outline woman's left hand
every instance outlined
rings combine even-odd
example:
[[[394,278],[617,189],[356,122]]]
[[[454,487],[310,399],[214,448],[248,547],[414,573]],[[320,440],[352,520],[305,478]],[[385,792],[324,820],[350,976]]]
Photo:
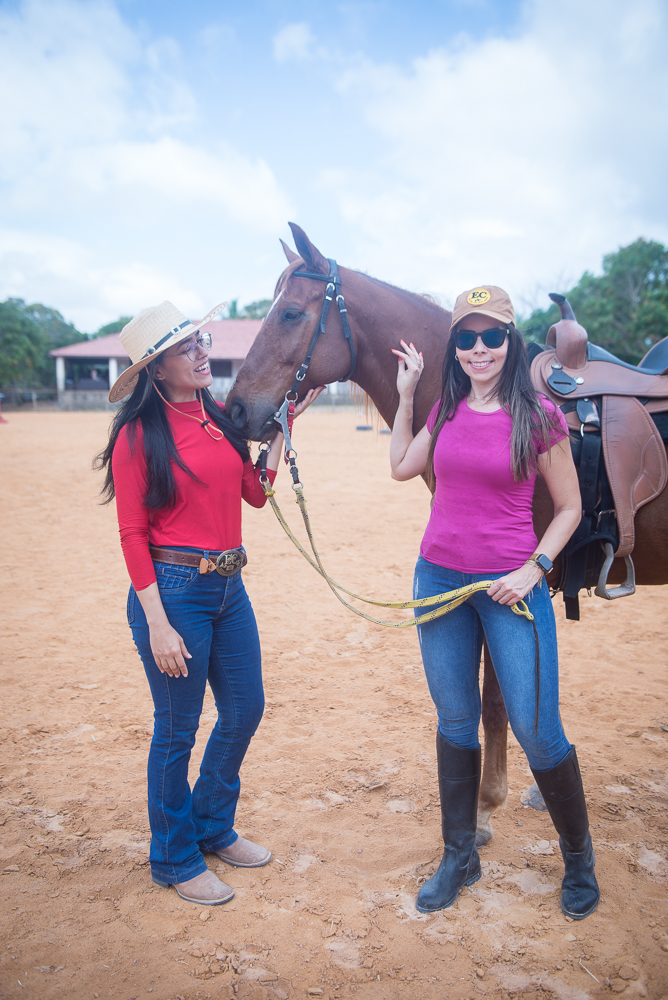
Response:
[[[294,417],[296,418],[310,406],[327,387],[323,385],[309,390],[304,398],[295,405]]]
[[[532,564],[527,563],[516,570],[496,580],[487,592],[492,599],[503,605],[512,605],[524,598],[535,585],[539,583],[543,575],[542,571]]]

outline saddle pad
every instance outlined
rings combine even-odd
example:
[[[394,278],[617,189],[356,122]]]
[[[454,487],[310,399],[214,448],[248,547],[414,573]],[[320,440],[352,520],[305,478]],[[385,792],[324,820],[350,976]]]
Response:
[[[657,427],[642,403],[632,397],[604,395],[602,414],[602,439],[605,463],[616,509],[620,542],[614,557],[620,558],[630,554],[634,546],[634,517],[637,510],[655,498],[664,488],[668,479],[668,462],[664,445]]]

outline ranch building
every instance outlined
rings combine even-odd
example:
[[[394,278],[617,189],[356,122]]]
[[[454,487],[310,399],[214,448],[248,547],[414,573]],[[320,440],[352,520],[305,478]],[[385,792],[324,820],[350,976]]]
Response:
[[[130,365],[130,359],[121,344],[119,334],[112,334],[51,350],[50,355],[56,359],[56,375],[59,406],[64,409],[112,409],[118,404],[109,404],[107,396],[110,387],[122,371]],[[224,400],[262,324],[262,319],[224,319],[211,321],[201,328],[211,334],[212,346],[209,358],[213,381],[211,390],[217,399]]]

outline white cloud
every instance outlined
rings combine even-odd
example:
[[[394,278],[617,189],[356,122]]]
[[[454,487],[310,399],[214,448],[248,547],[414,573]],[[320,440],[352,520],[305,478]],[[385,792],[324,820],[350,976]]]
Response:
[[[114,5],[104,0],[25,0],[17,10],[0,10],[0,173],[5,221],[2,243],[4,271],[0,272],[0,297],[16,295],[52,304],[88,329],[158,298],[175,297],[182,309],[204,308],[210,286],[216,295],[229,257],[240,270],[239,249],[222,247],[214,232],[227,226],[250,234],[275,235],[292,213],[291,203],[266,162],[208,135],[179,45],[171,38],[158,38],[145,45],[122,21]],[[187,276],[176,281],[175,270]]]
[[[108,139],[121,131],[127,122],[126,102],[130,89],[125,68],[140,56],[138,41],[123,25],[113,7],[106,3],[94,3],[84,6],[64,0],[27,0],[17,12],[6,9],[0,12],[0,81],[3,97],[0,107],[0,129],[3,137],[2,168],[4,176],[19,174],[36,156],[53,158],[86,135],[89,141]]]
[[[512,37],[459,37],[415,60],[407,69],[375,62],[327,34],[328,51],[305,22],[288,24],[272,38],[275,60],[240,67],[248,24],[240,21],[238,34],[217,24],[194,35],[195,59],[178,40],[127,27],[114,0],[21,0],[0,6],[0,180],[3,209],[1,292],[50,303],[88,329],[166,296],[193,313],[227,297],[260,298],[272,287],[283,263],[276,239],[289,217],[303,222],[320,248],[385,279],[451,301],[462,287],[489,280],[506,285],[521,306],[599,266],[602,254],[641,235],[668,242],[668,192],[665,181],[668,153],[668,10],[663,0],[560,0],[528,0]],[[295,100],[294,73],[276,67],[309,61],[306,100]],[[337,124],[334,144],[314,119],[314,94]],[[246,134],[260,153],[247,154],[235,136]],[[270,41],[272,28],[266,25],[258,49]],[[218,57],[225,72],[207,72]]]
[[[139,261],[129,260],[123,263],[111,264],[103,262],[90,248],[70,240],[3,229],[0,233],[0,268],[5,296],[19,297],[31,302],[37,298],[48,304],[58,303],[58,308],[82,330],[91,332],[100,326],[102,319],[138,311],[149,303],[171,299],[194,317],[211,307],[194,288],[186,286],[176,275]]]
[[[73,178],[82,182],[92,191],[100,193],[132,187],[142,188],[153,196],[163,197],[170,205],[200,203],[210,209],[222,208],[234,219],[262,232],[274,232],[281,227],[290,211],[290,203],[279,187],[268,165],[262,160],[253,161],[220,142],[209,152],[168,137],[164,137],[154,142],[118,142],[86,150],[71,167]]]
[[[668,149],[668,75],[664,58],[668,45],[668,10],[657,0],[639,0],[631,7],[622,0],[597,0],[583,5],[577,0],[535,0],[527,5],[523,26],[516,37],[458,41],[452,49],[435,50],[415,62],[410,73],[366,61],[342,75],[338,87],[346,97],[362,101],[369,130],[381,140],[376,161],[363,168],[322,172],[322,185],[338,196],[340,208],[357,238],[358,257],[376,274],[416,289],[435,291],[451,301],[460,289],[484,280],[504,284],[522,301],[553,280],[575,280],[586,267],[597,268],[602,254],[640,235],[668,239],[668,201],[664,182]]]
[[[294,61],[303,61],[313,58],[313,49],[315,40],[307,23],[300,22],[290,24],[281,29],[273,38],[273,52],[275,60],[279,63]]]

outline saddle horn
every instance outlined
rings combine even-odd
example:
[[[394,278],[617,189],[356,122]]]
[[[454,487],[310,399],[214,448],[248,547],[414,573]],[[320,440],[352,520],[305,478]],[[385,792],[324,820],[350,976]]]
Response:
[[[556,347],[557,360],[563,367],[573,370],[583,368],[587,360],[587,332],[577,321],[570,303],[566,297],[559,293],[549,293],[549,298],[559,307],[561,318],[559,322],[549,328],[546,339],[546,346]]]
[[[549,293],[549,297],[559,308],[562,320],[575,320],[575,315],[568,299],[563,295],[559,293]]]

